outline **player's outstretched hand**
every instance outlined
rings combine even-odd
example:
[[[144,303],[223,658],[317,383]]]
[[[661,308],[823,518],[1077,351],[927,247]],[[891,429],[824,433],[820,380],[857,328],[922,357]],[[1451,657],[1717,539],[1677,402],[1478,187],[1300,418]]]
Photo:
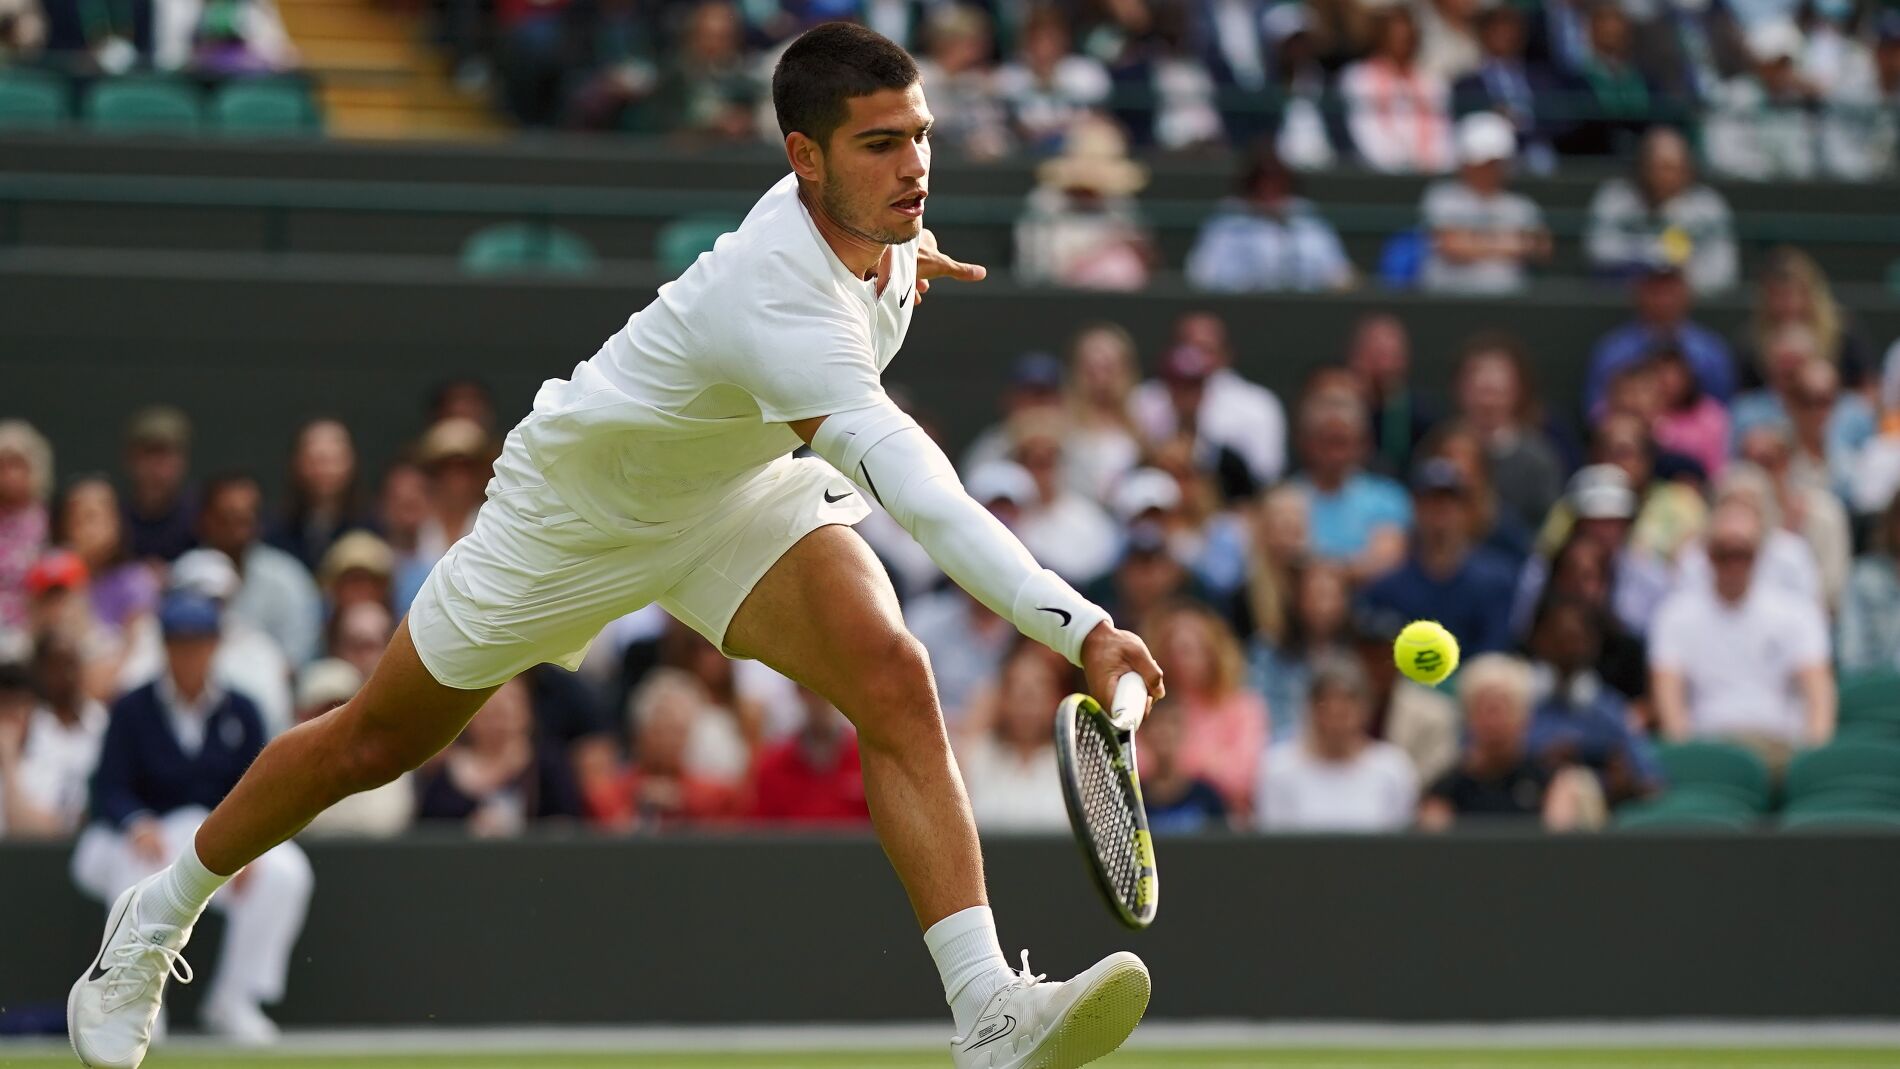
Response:
[[[980,265],[963,263],[946,256],[940,251],[933,233],[927,228],[921,232],[916,263],[917,277],[916,291],[919,302],[928,291],[931,278],[949,278],[961,281],[981,281],[986,277],[987,269]]]
[[[1133,672],[1140,676],[1146,685],[1151,704],[1165,695],[1164,675],[1143,640],[1134,633],[1116,628],[1106,621],[1098,624],[1085,639],[1081,652],[1082,664],[1090,693],[1098,699],[1104,709],[1112,707],[1114,686],[1124,673]]]

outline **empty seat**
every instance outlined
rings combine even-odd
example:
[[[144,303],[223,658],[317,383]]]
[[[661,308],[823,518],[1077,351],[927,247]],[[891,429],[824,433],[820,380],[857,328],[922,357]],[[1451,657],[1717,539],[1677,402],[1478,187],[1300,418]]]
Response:
[[[1797,754],[1789,764],[1785,791],[1791,806],[1800,804],[1803,800],[1824,793],[1846,791],[1887,798],[1900,806],[1900,743],[1883,740],[1839,739],[1829,745]]]
[[[316,105],[306,84],[292,79],[264,78],[229,82],[213,98],[211,109],[212,124],[221,132],[246,136],[303,136],[321,133],[321,123]]]
[[[100,82],[87,95],[82,109],[86,123],[94,129],[105,132],[187,134],[197,132],[202,122],[202,105],[199,93],[191,85],[175,79],[152,76],[131,76]]]
[[[666,224],[659,232],[656,239],[656,259],[668,277],[678,277],[703,253],[712,249],[717,239],[724,234],[737,229],[741,220],[723,215],[688,216]]]
[[[1770,777],[1767,767],[1756,754],[1740,746],[1714,741],[1692,741],[1665,745],[1658,748],[1658,758],[1667,776],[1672,794],[1684,790],[1712,791],[1732,796],[1755,812],[1765,812],[1770,805]]]
[[[69,117],[69,89],[65,79],[51,72],[27,69],[0,69],[0,129],[51,129],[63,125]]]
[[[505,274],[587,274],[595,268],[595,256],[587,242],[576,234],[548,224],[517,222],[497,224],[479,230],[467,239],[461,253],[461,266],[465,272],[482,275]]]

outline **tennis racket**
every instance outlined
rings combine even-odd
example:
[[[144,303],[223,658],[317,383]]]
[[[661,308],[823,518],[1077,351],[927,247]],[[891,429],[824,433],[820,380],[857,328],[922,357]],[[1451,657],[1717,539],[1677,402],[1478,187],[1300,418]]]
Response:
[[[1112,913],[1129,929],[1144,929],[1154,921],[1158,904],[1158,871],[1139,781],[1134,736],[1148,708],[1145,684],[1135,672],[1127,672],[1117,682],[1110,712],[1087,694],[1071,694],[1058,707],[1055,727],[1057,755],[1066,804],[1081,850]]]

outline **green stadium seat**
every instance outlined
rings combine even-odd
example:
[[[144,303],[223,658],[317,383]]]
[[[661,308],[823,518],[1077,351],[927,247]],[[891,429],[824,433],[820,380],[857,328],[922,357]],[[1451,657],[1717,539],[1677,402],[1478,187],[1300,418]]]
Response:
[[[717,238],[738,228],[742,220],[725,215],[688,216],[669,223],[659,231],[656,241],[656,259],[668,277],[678,277],[703,253],[712,249]]]
[[[0,69],[0,129],[51,129],[64,125],[69,119],[69,86],[63,78],[51,72],[31,69]]]
[[[180,80],[157,76],[128,76],[102,82],[94,86],[84,100],[82,111],[87,126],[102,132],[188,134],[197,132],[203,120],[201,96],[193,86]]]
[[[1764,762],[1751,751],[1736,745],[1712,741],[1694,741],[1664,745],[1658,748],[1658,757],[1671,787],[1671,795],[1686,789],[1730,795],[1755,813],[1767,812],[1770,800],[1770,774]]]
[[[306,84],[298,80],[263,78],[229,82],[216,93],[211,104],[211,123],[219,132],[242,136],[306,136],[320,133],[322,126],[317,107]]]
[[[1900,742],[1900,706],[1869,710],[1862,710],[1854,719],[1841,721],[1837,727],[1837,739],[1887,741]]]
[[[1662,807],[1641,805],[1627,807],[1618,811],[1612,823],[1614,830],[1640,832],[1743,832],[1754,828],[1758,819],[1755,815],[1730,812],[1679,810]]]
[[[1782,829],[1792,831],[1887,831],[1900,834],[1900,808],[1867,808],[1789,812],[1783,815],[1779,823]]]
[[[1844,738],[1822,747],[1796,754],[1788,766],[1786,781],[1786,795],[1791,808],[1809,798],[1826,793],[1846,791],[1888,798],[1900,807],[1900,742]]]
[[[1900,709],[1900,671],[1877,669],[1842,675],[1838,685],[1840,713],[1843,721],[1855,718],[1857,714],[1870,709]]]
[[[596,268],[595,254],[585,240],[572,232],[547,224],[514,222],[493,225],[479,230],[468,238],[460,252],[463,272],[480,275],[519,274],[588,274]]]

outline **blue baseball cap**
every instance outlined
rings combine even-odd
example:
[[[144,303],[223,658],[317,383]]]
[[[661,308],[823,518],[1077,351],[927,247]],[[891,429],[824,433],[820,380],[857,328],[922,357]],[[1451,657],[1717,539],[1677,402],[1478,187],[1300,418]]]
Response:
[[[221,631],[221,613],[217,602],[196,592],[181,589],[167,592],[160,602],[157,615],[162,632],[166,638],[216,637]]]
[[[1012,367],[1011,382],[1016,388],[1050,391],[1061,389],[1064,375],[1063,363],[1055,356],[1045,351],[1032,351],[1019,356]]]

